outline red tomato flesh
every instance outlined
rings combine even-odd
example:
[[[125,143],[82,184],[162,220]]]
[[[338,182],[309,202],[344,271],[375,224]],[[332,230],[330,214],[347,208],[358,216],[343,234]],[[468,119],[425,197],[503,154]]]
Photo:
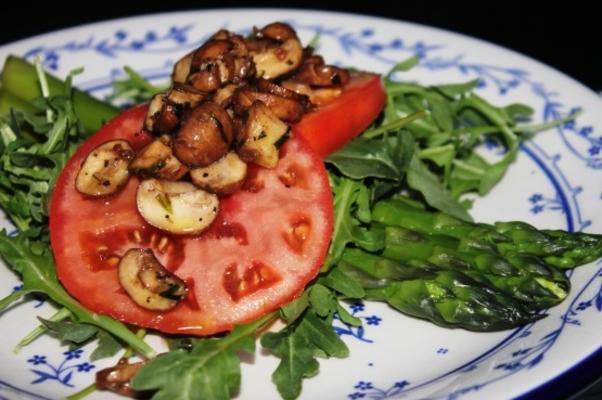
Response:
[[[206,232],[196,237],[171,235],[151,227],[140,216],[136,209],[135,195],[139,180],[133,176],[124,189],[114,195],[100,199],[91,199],[76,191],[74,181],[82,163],[93,148],[106,141],[119,138],[128,140],[136,151],[151,141],[151,135],[141,131],[146,108],[138,107],[127,111],[108,123],[78,148],[60,175],[53,192],[50,210],[50,235],[59,279],[68,291],[86,307],[95,312],[109,315],[121,321],[170,333],[206,335],[231,329],[233,325],[251,321],[294,299],[317,274],[326,254],[332,232],[332,196],[323,162],[296,133],[282,148],[277,168],[272,170],[253,167],[243,189],[221,200],[218,218]],[[174,308],[165,312],[150,311],[135,304],[121,287],[118,278],[118,259],[130,248],[151,248],[163,265],[186,282],[190,294]]]
[[[324,157],[338,149],[368,128],[382,110],[386,101],[386,93],[380,75],[365,73],[351,74],[351,79],[343,89],[342,93],[330,103],[320,107],[316,110],[305,115],[302,120],[293,126],[293,132],[298,135],[303,136],[320,157]]]

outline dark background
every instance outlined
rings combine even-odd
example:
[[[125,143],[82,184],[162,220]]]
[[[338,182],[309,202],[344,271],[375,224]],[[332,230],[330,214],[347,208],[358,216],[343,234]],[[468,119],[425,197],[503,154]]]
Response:
[[[471,2],[448,1],[443,4],[421,0],[412,2],[400,0],[384,1],[373,0],[358,2],[348,0],[344,3],[327,1],[297,1],[281,2],[257,1],[251,2],[166,0],[161,2],[148,0],[135,2],[126,0],[120,2],[97,0],[81,0],[63,4],[53,0],[46,2],[33,2],[17,0],[10,2],[10,11],[6,4],[0,7],[0,12],[3,16],[0,28],[0,44],[65,27],[124,16],[178,10],[227,7],[288,7],[336,10],[371,15],[376,15],[426,24],[475,36],[516,50],[557,68],[580,81],[593,89],[602,90],[602,16],[592,2],[588,5],[575,1],[542,2],[538,7],[528,6],[529,0],[519,2],[506,0]]]
[[[452,0],[442,4],[420,0],[414,2],[402,1],[388,2],[373,0],[353,3],[349,0],[345,3],[327,1],[281,2],[256,1],[252,2],[206,1],[142,1],[136,2],[125,0],[120,2],[83,0],[62,4],[56,1],[40,2],[17,1],[10,2],[10,11],[6,5],[1,6],[0,45],[45,32],[86,23],[133,15],[192,9],[244,7],[287,7],[332,10],[379,16],[425,24],[458,32],[483,39],[518,51],[559,69],[597,91],[602,91],[602,15],[593,4],[586,5],[580,2],[547,2],[537,7],[528,6],[528,0],[520,2],[506,1],[457,2]],[[556,386],[535,394],[539,398],[551,399],[565,398],[576,391],[582,390],[602,373],[602,363],[599,357],[589,360],[587,367],[568,381],[563,381],[560,387]],[[602,399],[602,385],[598,385],[576,397],[580,400]]]

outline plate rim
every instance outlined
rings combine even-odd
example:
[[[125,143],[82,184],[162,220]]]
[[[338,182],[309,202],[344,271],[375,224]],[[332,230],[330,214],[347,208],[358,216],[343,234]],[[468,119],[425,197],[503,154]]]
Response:
[[[533,64],[538,68],[547,69],[567,80],[572,85],[586,91],[602,104],[602,99],[594,90],[556,67],[545,63],[531,56],[502,45],[474,36],[456,31],[437,27],[432,25],[374,15],[368,15],[352,12],[329,10],[319,10],[310,8],[252,7],[242,7],[228,8],[212,7],[212,8],[180,10],[174,11],[143,13],[134,15],[78,24],[31,36],[0,45],[0,52],[6,51],[8,47],[26,45],[28,41],[40,40],[53,35],[65,34],[75,29],[88,28],[95,28],[111,23],[123,23],[134,20],[141,20],[147,18],[173,17],[179,14],[202,13],[231,13],[253,11],[281,13],[285,12],[314,14],[313,13],[380,21],[386,23],[394,23],[406,25],[446,35],[451,35],[489,47],[497,51],[505,51]],[[602,378],[602,345],[601,345],[578,362],[556,375],[552,376],[547,380],[541,382],[528,391],[515,398],[519,399],[531,399],[557,397],[561,395],[575,395],[585,390],[592,384]]]

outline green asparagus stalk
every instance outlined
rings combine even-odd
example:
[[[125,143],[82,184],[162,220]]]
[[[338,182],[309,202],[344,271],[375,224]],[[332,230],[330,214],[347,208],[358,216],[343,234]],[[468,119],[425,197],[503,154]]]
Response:
[[[398,310],[409,315],[429,320],[439,325],[454,328],[462,328],[477,331],[489,331],[509,329],[537,319],[544,316],[525,307],[523,303],[499,291],[494,287],[482,282],[478,282],[461,272],[453,270],[440,270],[428,263],[415,262],[405,263],[391,260],[356,249],[346,249],[338,266],[342,271],[366,288],[366,299],[386,302]]]
[[[408,202],[398,199],[379,202],[375,207],[372,214],[373,220],[387,224],[401,227],[429,235],[435,234],[444,235],[459,239],[469,238],[484,245],[495,246],[498,252],[503,255],[513,256],[517,254],[533,255],[539,257],[548,265],[563,269],[573,268],[580,265],[594,261],[602,256],[602,235],[588,234],[580,232],[568,232],[557,230],[538,230],[525,222],[499,222],[492,225],[463,221],[440,212],[432,212],[410,205]]]
[[[0,115],[4,115],[9,114],[11,109],[13,109],[31,113],[36,111],[34,106],[28,102],[23,100],[16,96],[11,93],[4,90],[0,89]]]
[[[469,237],[461,239],[440,235],[428,235],[394,226],[390,226],[385,229],[385,248],[382,256],[403,262],[420,261],[429,263],[443,270],[460,271],[477,282],[490,285],[500,291],[524,303],[527,308],[536,310],[556,305],[565,298],[570,288],[570,282],[563,273],[535,256],[514,252],[498,253],[496,247]]]
[[[429,320],[443,326],[463,328],[478,331],[487,331],[511,328],[540,318],[544,309],[555,305],[565,299],[570,288],[570,282],[562,270],[594,260],[602,255],[602,236],[553,230],[539,230],[523,222],[502,222],[491,225],[463,221],[440,212],[432,212],[403,197],[379,202],[373,208],[370,222],[385,225],[384,249],[371,252],[351,247],[345,248],[336,267],[343,273],[356,280],[365,290],[367,299],[385,301],[395,308],[407,314]]]
[[[6,108],[3,104],[13,105],[18,109],[25,107],[24,102],[28,103],[41,95],[39,82],[35,66],[23,59],[10,55],[3,66],[1,85],[3,94],[0,98],[0,114],[6,112]],[[102,126],[105,122],[118,114],[119,109],[78,89],[73,89],[73,103],[76,114],[87,132],[93,132]],[[47,74],[49,92],[51,96],[65,94],[65,82],[51,75]],[[10,96],[11,100],[1,99]]]

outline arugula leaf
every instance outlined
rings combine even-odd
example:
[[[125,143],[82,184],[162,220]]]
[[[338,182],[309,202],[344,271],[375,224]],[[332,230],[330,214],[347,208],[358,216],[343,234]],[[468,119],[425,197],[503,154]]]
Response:
[[[335,266],[326,275],[319,278],[318,282],[338,292],[347,298],[361,299],[366,295],[362,287],[353,279],[347,275],[339,268]]]
[[[400,62],[393,66],[386,76],[386,79],[390,79],[395,72],[404,72],[408,71],[420,63],[420,58],[417,56],[413,56],[401,62]]]
[[[338,303],[334,294],[334,293],[324,286],[316,282],[309,290],[309,302],[316,314],[320,317],[325,318],[331,315],[336,309]]]
[[[113,93],[107,97],[107,101],[114,102],[117,100],[130,104],[139,104],[148,101],[157,93],[164,92],[167,88],[167,86],[156,86],[151,84],[143,77],[129,66],[125,66],[124,71],[127,77],[128,78],[112,81]]]
[[[121,323],[109,317],[92,313],[84,308],[66,292],[57,279],[55,267],[50,248],[47,244],[40,242],[33,242],[23,233],[16,236],[10,236],[3,229],[0,233],[0,253],[8,265],[22,277],[24,288],[8,296],[5,301],[0,301],[0,311],[12,302],[17,300],[25,294],[34,292],[46,294],[50,299],[66,308],[71,312],[78,322],[97,326],[118,337],[140,354],[151,359],[155,354],[153,349]]]
[[[47,206],[53,184],[68,158],[72,153],[78,143],[86,137],[71,104],[71,74],[67,78],[65,93],[55,97],[38,99],[37,104],[38,110],[34,113],[27,113],[12,111],[9,119],[0,119],[0,129],[3,146],[0,153],[0,204],[6,211],[19,230],[26,231],[33,227],[46,227],[48,211]]]
[[[410,163],[407,173],[407,180],[409,187],[422,193],[427,203],[437,209],[461,219],[470,221],[472,219],[466,210],[451,196],[450,192],[445,189],[438,179],[419,158],[414,157]]]
[[[190,400],[194,399],[215,400],[228,400],[238,391],[240,384],[240,360],[236,351],[255,352],[255,332],[274,319],[277,314],[273,313],[246,325],[236,326],[226,337],[201,339],[196,342],[190,352],[179,350],[172,351],[161,355],[145,364],[134,377],[131,383],[132,388],[136,390],[156,390],[152,400]]]
[[[432,86],[431,87],[449,98],[453,100],[457,97],[468,93],[475,89],[478,85],[480,79],[476,79],[463,83],[441,84]]]
[[[384,244],[384,232],[376,227],[373,229],[367,229],[362,223],[368,222],[369,199],[369,189],[360,182],[345,178],[340,178],[330,174],[332,188],[334,196],[334,230],[326,261],[323,270],[326,270],[336,263],[340,257],[344,249],[348,244],[353,243],[368,250],[375,251],[382,248]],[[365,210],[361,214],[363,221],[358,218],[357,210]]]
[[[333,330],[329,321],[319,317],[309,308],[303,316],[279,332],[268,332],[261,337],[261,344],[282,360],[272,375],[272,379],[276,385],[281,396],[285,399],[295,399],[300,393],[303,379],[316,375],[319,369],[319,364],[316,358],[319,355],[342,358],[347,356],[349,351],[346,345]]]
[[[60,321],[56,321],[46,320],[38,316],[39,321],[50,330],[51,333],[56,336],[62,341],[72,342],[74,344],[80,345],[93,338],[97,334],[98,330],[96,327],[86,324],[81,324],[66,320]]]
[[[293,322],[302,315],[305,310],[309,307],[309,301],[308,290],[306,289],[303,294],[296,299],[289,303],[281,307],[280,312],[280,316],[289,324]]]
[[[281,396],[285,399],[294,399],[299,396],[302,386],[302,379],[314,376],[319,372],[319,364],[314,355],[314,351],[309,340],[306,335],[296,333],[295,326],[289,324],[289,327],[277,333],[267,333],[262,336],[261,343],[263,347],[269,349],[282,360],[272,375],[272,380],[276,385]]]
[[[117,354],[123,347],[123,346],[114,336],[103,330],[99,329],[96,336],[97,336],[98,341],[96,349],[91,353],[90,358],[91,361],[95,361],[104,358],[111,357]]]
[[[403,178],[414,149],[414,141],[410,133],[406,131],[401,131],[397,135],[380,140],[371,140],[359,137],[326,158],[326,162],[335,166],[343,175],[357,180],[371,177],[385,179],[400,182]]]
[[[343,323],[352,326],[359,327],[363,324],[362,323],[361,319],[352,315],[343,307],[339,303],[337,306],[337,313],[340,319]]]

